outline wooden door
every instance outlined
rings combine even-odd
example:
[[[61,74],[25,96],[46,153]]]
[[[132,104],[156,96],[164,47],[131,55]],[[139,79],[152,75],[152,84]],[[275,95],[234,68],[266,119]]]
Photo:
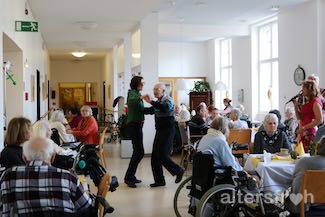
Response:
[[[60,98],[59,100],[60,104],[60,108],[65,109],[73,107],[77,107],[79,108],[85,104],[86,94],[85,87],[60,87],[59,92],[60,90]]]

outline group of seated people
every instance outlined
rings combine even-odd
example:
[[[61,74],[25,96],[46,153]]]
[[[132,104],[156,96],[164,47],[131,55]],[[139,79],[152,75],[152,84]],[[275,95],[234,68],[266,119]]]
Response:
[[[198,145],[197,151],[206,154],[213,154],[214,166],[230,166],[237,171],[243,171],[249,176],[253,176],[258,180],[259,176],[255,173],[249,174],[253,171],[244,171],[243,168],[233,154],[231,148],[227,142],[227,138],[229,131],[229,122],[227,118],[222,116],[214,119],[211,124],[209,129],[207,130],[207,134],[203,136]],[[263,150],[273,153],[280,151],[280,147],[283,147],[291,150],[291,146],[284,132],[277,129],[278,125],[278,117],[274,114],[270,113],[266,115],[263,123],[264,129],[257,133],[255,137],[255,141],[257,145],[254,145],[254,152],[259,153],[263,153]],[[317,144],[317,155],[300,159],[295,166],[295,169],[293,174],[292,189],[292,193],[299,194],[303,175],[306,170],[325,170],[325,137],[324,135]],[[289,199],[286,203],[287,208],[293,213],[297,212],[299,209],[297,204],[293,204]],[[271,143],[270,140],[274,140]]]
[[[81,116],[70,111],[71,117],[68,122],[64,115],[63,111],[58,110],[53,111],[49,121],[45,120],[40,120],[32,124],[30,120],[24,117],[16,117],[10,120],[7,129],[4,143],[5,146],[0,155],[0,166],[6,169],[0,180],[1,187],[0,194],[0,208],[1,216],[15,216],[12,214],[17,214],[20,216],[61,216],[59,215],[49,215],[54,211],[60,213],[74,213],[86,209],[87,214],[83,216],[89,216],[87,208],[91,206],[92,202],[84,190],[75,174],[70,173],[67,169],[55,163],[59,157],[65,155],[64,150],[60,145],[66,143],[78,141],[84,144],[98,144],[98,128],[96,120],[92,115],[92,111],[90,107],[86,105],[81,107]],[[51,138],[53,129],[57,130],[60,140],[60,144],[56,144]],[[29,186],[32,181],[34,186]]]
[[[253,153],[263,153],[264,150],[271,153],[279,152],[281,148],[285,148],[292,152],[292,144],[296,143],[296,141],[298,122],[294,115],[294,109],[291,107],[286,107],[285,114],[286,118],[284,122],[281,122],[281,115],[279,110],[275,109],[270,110],[265,116],[261,126],[258,129],[255,135],[254,140]],[[206,135],[212,121],[217,117],[226,117],[228,120],[228,129],[248,129],[250,123],[247,122],[247,115],[243,115],[239,106],[235,108],[230,109],[229,117],[225,115],[216,108],[209,109],[202,101],[195,109],[195,114],[188,123],[191,135]],[[320,136],[325,130],[325,126],[320,126],[315,141],[319,140]]]

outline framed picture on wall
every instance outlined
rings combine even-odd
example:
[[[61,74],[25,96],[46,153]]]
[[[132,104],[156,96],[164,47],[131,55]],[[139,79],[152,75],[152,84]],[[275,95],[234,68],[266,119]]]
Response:
[[[31,75],[31,84],[30,82],[31,86],[31,90],[30,94],[31,92],[31,96],[30,99],[31,97],[31,102],[34,102],[35,100],[35,75]]]

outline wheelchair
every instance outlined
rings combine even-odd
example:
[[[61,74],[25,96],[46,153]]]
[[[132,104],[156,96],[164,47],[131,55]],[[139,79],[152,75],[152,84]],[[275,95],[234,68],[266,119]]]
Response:
[[[103,217],[107,213],[113,213],[114,209],[106,200],[104,194],[105,196],[108,191],[112,192],[116,191],[119,185],[118,180],[116,176],[110,176],[109,181],[103,183],[103,179],[108,175],[104,167],[100,164],[98,155],[97,154],[98,149],[98,145],[80,145],[77,149],[78,153],[74,160],[74,162],[71,171],[72,172],[78,175],[85,175],[85,176],[89,175],[91,179],[94,183],[98,190],[97,195],[90,194],[95,203],[94,209],[97,211],[99,207],[103,207],[103,210],[101,214]],[[102,190],[107,192],[102,192],[99,194],[100,188],[104,187]],[[96,211],[96,215],[93,215],[97,217],[97,213]],[[107,184],[110,186],[105,187]]]
[[[213,155],[198,153],[193,158],[193,176],[186,179],[179,185],[174,197],[174,208],[176,216],[181,217],[185,216],[208,217],[244,217],[249,216],[253,217],[266,216],[288,216],[290,213],[277,205],[268,198],[264,198],[263,194],[258,189],[256,181],[251,177],[247,176],[245,172],[238,172],[229,167],[213,167]],[[218,173],[214,173],[216,169]]]

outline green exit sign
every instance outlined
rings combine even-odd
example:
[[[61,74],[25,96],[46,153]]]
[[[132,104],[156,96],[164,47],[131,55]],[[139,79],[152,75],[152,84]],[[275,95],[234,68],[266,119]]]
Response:
[[[16,31],[25,32],[38,32],[38,22],[28,21],[16,21],[15,24],[15,29]]]

